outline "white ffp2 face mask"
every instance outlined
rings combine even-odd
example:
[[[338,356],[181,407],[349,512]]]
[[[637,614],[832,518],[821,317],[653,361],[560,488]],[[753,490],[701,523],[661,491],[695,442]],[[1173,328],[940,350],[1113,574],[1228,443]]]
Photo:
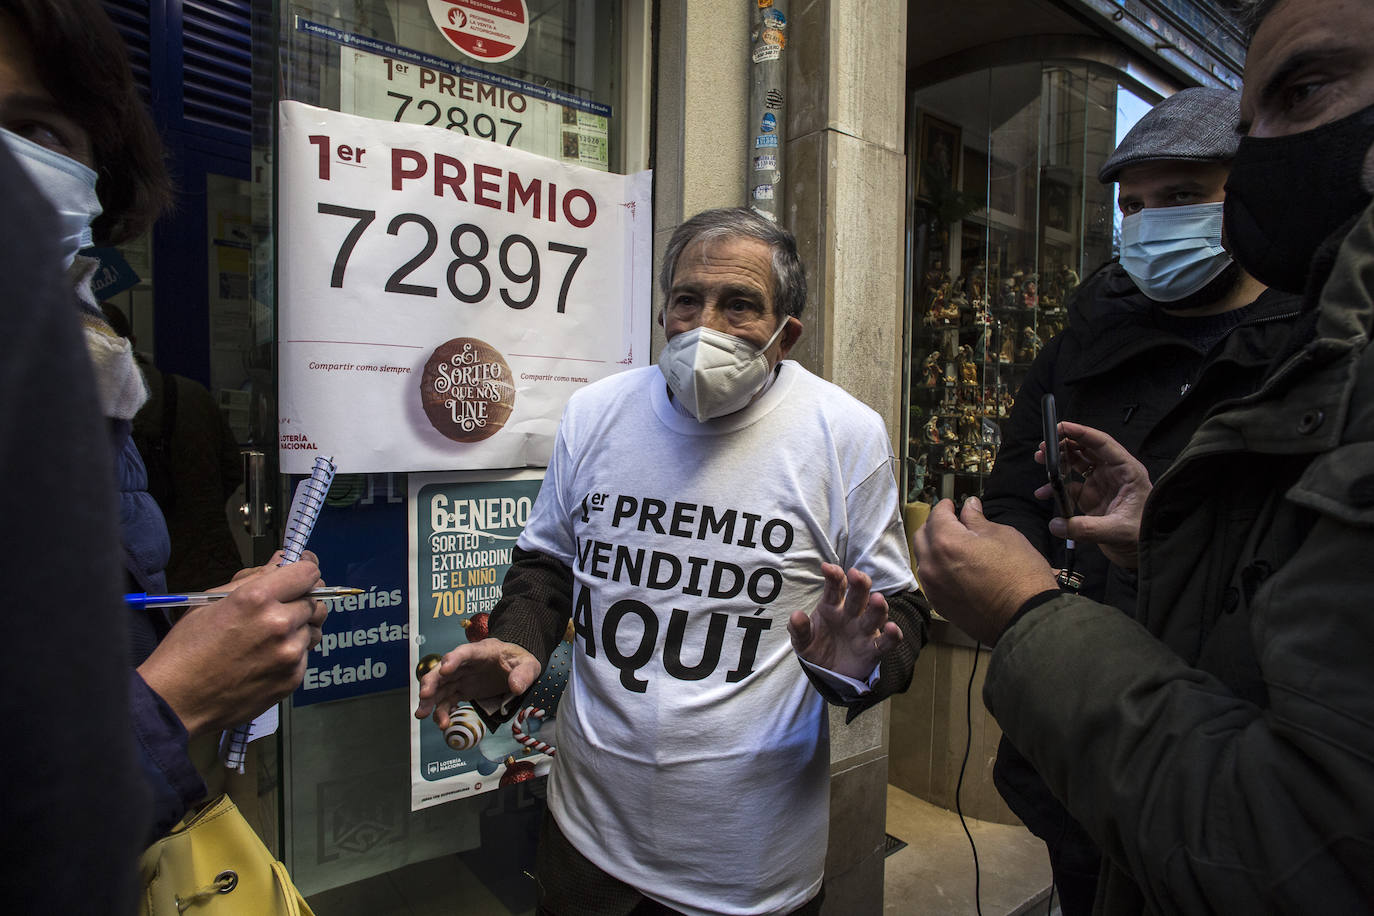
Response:
[[[97,173],[86,165],[1,128],[0,135],[34,184],[56,210],[59,222],[60,244],[64,271],[71,266],[78,251],[93,245],[91,223],[103,212],[96,193]]]
[[[658,364],[673,395],[684,408],[702,422],[738,411],[748,405],[764,386],[770,372],[766,352],[781,335],[789,320],[785,316],[770,339],[761,347],[735,336],[701,326],[680,333],[669,340],[658,358]]]
[[[1122,220],[1120,264],[1143,294],[1156,302],[1167,303],[1180,300],[1201,289],[1223,272],[1231,262],[1231,257],[1221,244],[1223,201],[1175,207],[1147,208],[1127,216]]]

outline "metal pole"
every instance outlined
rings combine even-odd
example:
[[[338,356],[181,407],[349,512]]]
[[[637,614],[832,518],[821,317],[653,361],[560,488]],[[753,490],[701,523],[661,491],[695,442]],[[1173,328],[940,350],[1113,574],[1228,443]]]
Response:
[[[748,207],[776,222],[783,205],[783,151],[785,147],[786,62],[785,51],[788,35],[787,0],[742,0],[750,5],[752,12],[749,119],[746,186],[748,190]]]

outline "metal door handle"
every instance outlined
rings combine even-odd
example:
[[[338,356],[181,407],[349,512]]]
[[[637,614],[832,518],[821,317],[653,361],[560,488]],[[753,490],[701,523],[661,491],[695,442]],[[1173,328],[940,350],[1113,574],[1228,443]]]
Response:
[[[240,507],[240,512],[244,526],[250,536],[256,538],[265,536],[271,523],[272,507],[267,498],[269,493],[267,460],[264,451],[246,449],[241,451],[245,492],[245,501]]]

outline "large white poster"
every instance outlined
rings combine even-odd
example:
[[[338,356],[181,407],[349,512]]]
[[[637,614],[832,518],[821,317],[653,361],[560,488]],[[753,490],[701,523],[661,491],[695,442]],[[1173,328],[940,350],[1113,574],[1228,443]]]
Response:
[[[546,466],[563,404],[577,387],[648,360],[651,253],[650,172],[621,177],[556,161],[435,127],[373,120],[287,101],[280,104],[279,175],[279,428],[282,472],[307,474],[318,451],[332,455],[341,473]]]

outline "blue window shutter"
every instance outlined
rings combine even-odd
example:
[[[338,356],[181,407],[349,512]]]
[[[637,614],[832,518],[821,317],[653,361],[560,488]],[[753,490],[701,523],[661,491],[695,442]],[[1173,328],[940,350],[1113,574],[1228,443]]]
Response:
[[[249,177],[252,100],[251,67],[251,0],[101,0],[127,47],[136,82],[158,127],[177,196],[176,207],[159,220],[152,233],[155,360],[159,368],[196,379],[206,385],[210,382],[210,326],[206,282],[210,262],[207,243],[207,175],[214,174],[245,180]],[[270,15],[271,4],[262,4],[259,16]]]
[[[146,104],[151,107],[152,65],[151,14],[149,0],[103,0],[103,5],[126,44],[135,81]]]
[[[252,112],[251,77],[251,0],[101,0],[126,44],[136,83],[170,146],[176,143],[166,134],[179,131],[218,144],[248,145]]]
[[[239,135],[246,143],[251,127],[251,0],[182,0],[182,115],[187,130],[195,130],[197,125],[231,131]]]

